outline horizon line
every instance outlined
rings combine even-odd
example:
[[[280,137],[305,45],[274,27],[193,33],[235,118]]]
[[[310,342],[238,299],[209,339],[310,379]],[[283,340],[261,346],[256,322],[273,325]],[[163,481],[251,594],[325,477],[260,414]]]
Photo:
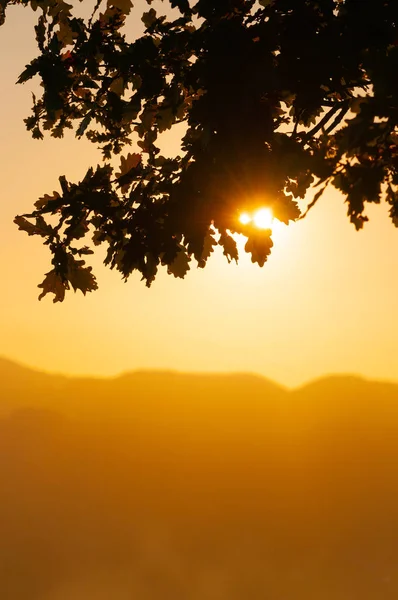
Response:
[[[305,381],[297,385],[290,386],[282,383],[257,372],[243,371],[234,371],[230,370],[226,371],[202,371],[182,370],[175,368],[139,368],[128,370],[123,370],[115,374],[104,375],[88,373],[82,374],[70,373],[54,370],[49,370],[24,363],[23,361],[0,354],[0,360],[11,363],[21,368],[45,375],[62,377],[72,379],[109,380],[116,380],[129,375],[146,374],[168,374],[198,376],[246,376],[261,379],[270,383],[286,391],[291,391],[298,390],[312,384],[323,380],[340,378],[362,380],[367,382],[382,383],[394,385],[398,385],[398,380],[378,378],[373,378],[360,373],[346,372],[328,372]]]

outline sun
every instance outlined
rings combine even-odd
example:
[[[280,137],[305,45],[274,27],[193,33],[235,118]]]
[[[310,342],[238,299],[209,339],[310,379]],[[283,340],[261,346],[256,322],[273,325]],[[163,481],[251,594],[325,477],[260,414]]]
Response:
[[[271,229],[273,221],[273,215],[271,210],[267,208],[264,208],[259,210],[254,214],[253,221],[256,227],[260,229]]]
[[[239,220],[243,225],[248,225],[249,223],[253,223],[253,225],[259,229],[272,229],[274,218],[271,209],[267,208],[262,208],[253,214],[255,215],[250,215],[249,213],[245,212],[240,215]]]
[[[239,220],[243,225],[247,225],[252,221],[252,217],[247,213],[245,212],[240,215]]]

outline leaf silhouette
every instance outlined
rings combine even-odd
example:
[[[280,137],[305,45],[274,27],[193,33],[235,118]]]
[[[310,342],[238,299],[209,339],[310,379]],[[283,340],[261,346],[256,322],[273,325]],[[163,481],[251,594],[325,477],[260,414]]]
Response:
[[[112,6],[116,8],[122,12],[123,14],[128,15],[133,7],[133,3],[132,0],[108,0],[107,4],[109,8],[111,6]]]
[[[186,274],[190,269],[189,263],[190,259],[185,252],[185,248],[181,248],[183,249],[179,250],[175,258],[172,263],[168,265],[168,273],[173,275],[177,278],[184,278]]]
[[[105,243],[106,264],[126,277],[137,270],[148,284],[161,266],[177,277],[184,277],[193,259],[202,268],[211,254],[216,240],[208,231],[214,226],[227,261],[239,260],[235,236],[240,211],[253,211],[269,206],[275,217],[286,224],[303,218],[323,193],[315,187],[334,185],[346,199],[348,217],[358,230],[365,224],[367,203],[388,202],[392,224],[398,224],[398,96],[396,86],[398,11],[394,0],[382,2],[269,0],[248,1],[244,0],[170,0],[172,11],[162,10],[162,2],[140,14],[146,31],[132,39],[126,24],[134,2],[128,0],[96,1],[93,14],[84,17],[63,0],[0,0],[0,25],[9,5],[26,5],[38,12],[34,34],[39,52],[19,76],[20,84],[38,76],[40,91],[24,124],[35,139],[42,139],[45,132],[60,139],[69,128],[99,147],[107,166],[102,170],[89,169],[80,183],[61,182],[62,194],[39,197],[31,214],[15,218],[21,231],[40,236],[54,257],[62,248],[66,255],[79,256],[76,240],[89,237],[93,246]],[[243,232],[250,235],[245,248],[260,267],[265,263],[273,245],[269,234],[250,227]],[[69,275],[56,259],[53,263],[65,287],[84,290],[95,288],[90,269],[74,264]],[[181,145],[172,156],[162,157],[158,138],[168,130],[179,135],[183,129]],[[144,151],[123,156],[115,177],[111,166],[131,143]],[[311,191],[318,192],[302,216],[296,198],[306,199]],[[51,226],[43,218],[51,213]]]
[[[141,161],[141,155],[137,153],[130,153],[125,157],[121,156],[120,171],[116,174],[116,178],[118,181],[118,185],[121,187],[122,193],[126,193],[133,178],[133,171],[140,165]]]
[[[254,233],[249,237],[245,246],[245,251],[251,254],[251,262],[256,263],[262,268],[270,255],[273,244],[271,237],[271,230],[265,230],[258,233]]]
[[[36,217],[36,223],[34,224],[30,223],[24,216],[18,216],[14,218],[14,223],[18,225],[19,229],[27,232],[29,236],[36,235],[43,237],[47,237],[52,232],[52,228],[46,223],[43,217],[39,216]]]
[[[40,210],[46,208],[51,201],[56,200],[60,198],[60,194],[58,192],[54,191],[52,195],[46,194],[42,197],[35,203],[35,207]]]
[[[206,234],[204,238],[203,245],[203,249],[200,261],[199,261],[198,265],[200,268],[204,268],[208,259],[214,251],[214,247],[217,245],[217,241],[215,239],[212,234],[214,234],[214,229],[209,229]]]
[[[127,174],[130,170],[136,168],[141,161],[141,155],[137,153],[130,153],[125,157],[121,156],[120,171],[116,176],[118,178],[122,177],[122,176]]]
[[[230,263],[233,259],[237,262],[239,257],[238,255],[238,251],[236,242],[232,236],[225,232],[221,234],[218,244],[224,248],[224,254],[227,258]]]
[[[73,256],[69,255],[68,260],[67,278],[75,292],[79,289],[85,296],[87,292],[95,291],[98,287],[96,279],[92,273],[92,267],[85,267],[85,260],[76,260]]]
[[[147,12],[143,13],[142,20],[142,21],[147,29],[151,27],[151,25],[155,22],[157,18],[157,14],[155,10],[152,8]]]
[[[46,274],[45,278],[42,283],[37,286],[43,290],[38,298],[40,300],[50,293],[54,294],[53,302],[63,302],[65,296],[66,288],[68,290],[67,283],[63,281],[62,277],[56,273],[55,268]]]

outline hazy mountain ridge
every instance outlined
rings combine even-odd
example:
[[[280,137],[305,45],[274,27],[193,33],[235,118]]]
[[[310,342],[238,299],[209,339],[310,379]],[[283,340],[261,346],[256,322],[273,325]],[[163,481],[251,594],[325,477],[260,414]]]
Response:
[[[298,435],[322,435],[324,430],[336,429],[344,438],[352,430],[366,429],[381,435],[395,429],[398,418],[398,384],[370,380],[350,375],[336,375],[318,379],[292,391],[259,376],[247,374],[194,374],[174,372],[142,371],[128,373],[112,378],[71,377],[42,373],[0,358],[0,416],[19,410],[30,408],[50,410],[66,417],[94,424],[101,428],[118,428],[130,434],[168,438],[178,435],[183,438],[205,442],[219,437],[244,440],[249,444],[258,443],[260,434],[273,437],[283,432],[294,440]]]
[[[175,373],[135,373],[108,380],[83,379],[41,374],[0,360],[1,393],[0,416],[0,597],[9,600],[172,600],[382,600],[395,600],[398,593],[398,386],[348,377],[327,378],[290,392],[259,377],[243,375],[187,375]]]
[[[360,409],[360,403],[373,401],[375,397],[393,408],[396,398],[398,403],[398,383],[369,380],[359,376],[349,375],[326,376],[291,390],[258,375],[241,373],[235,374],[182,373],[171,371],[140,371],[124,373],[116,377],[105,378],[85,377],[75,377],[41,372],[0,357],[0,413],[28,406],[55,409],[71,416],[98,416],[106,412],[107,419],[114,409],[116,417],[122,408],[128,412],[131,408],[130,399],[135,403],[151,402],[162,396],[161,405],[165,406],[164,399],[172,401],[178,411],[185,412],[186,407],[191,408],[189,401],[194,401],[195,408],[200,408],[204,398],[212,397],[213,402],[233,411],[237,402],[239,410],[248,408],[242,401],[242,395],[252,409],[259,401],[264,409],[264,403],[275,404],[278,410],[294,410],[297,405],[304,406],[315,401],[315,408],[324,406],[344,408],[344,399],[349,397],[351,402]],[[30,393],[29,404],[26,404],[26,396],[20,397],[20,392]],[[333,398],[331,403],[327,400],[330,394]]]

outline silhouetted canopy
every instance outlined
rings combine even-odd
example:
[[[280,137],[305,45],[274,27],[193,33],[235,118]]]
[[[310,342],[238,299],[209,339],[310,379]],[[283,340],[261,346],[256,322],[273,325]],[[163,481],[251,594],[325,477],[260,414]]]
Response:
[[[155,3],[167,16],[149,6],[142,16],[145,32],[133,42],[127,38],[132,0],[98,0],[90,18],[75,17],[73,8],[62,0],[0,0],[0,17],[3,23],[8,5],[23,4],[37,10],[38,22],[35,31],[39,53],[19,76],[20,84],[38,75],[43,84],[43,97],[37,98],[25,125],[35,138],[41,139],[45,132],[61,138],[65,129],[75,127],[77,138],[85,136],[102,149],[104,163],[88,170],[82,182],[72,183],[60,176],[60,191],[39,199],[32,214],[16,217],[16,223],[30,235],[40,235],[51,251],[53,268],[41,283],[42,296],[50,292],[61,302],[70,287],[86,292],[97,288],[96,279],[82,257],[92,252],[90,241],[107,246],[106,264],[120,271],[124,279],[137,269],[149,287],[161,265],[176,277],[184,277],[191,262],[203,268],[217,243],[222,246],[228,261],[239,259],[234,233],[247,235],[246,251],[262,267],[272,248],[271,232],[240,223],[239,214],[265,206],[271,207],[274,217],[287,224],[304,216],[297,203],[314,186],[307,208],[313,205],[330,182],[345,195],[350,220],[359,230],[366,220],[365,203],[388,202],[393,223],[398,226],[398,2],[394,0],[207,0]],[[184,123],[180,156],[163,156],[158,146],[162,132]],[[129,153],[129,144],[138,145]]]

